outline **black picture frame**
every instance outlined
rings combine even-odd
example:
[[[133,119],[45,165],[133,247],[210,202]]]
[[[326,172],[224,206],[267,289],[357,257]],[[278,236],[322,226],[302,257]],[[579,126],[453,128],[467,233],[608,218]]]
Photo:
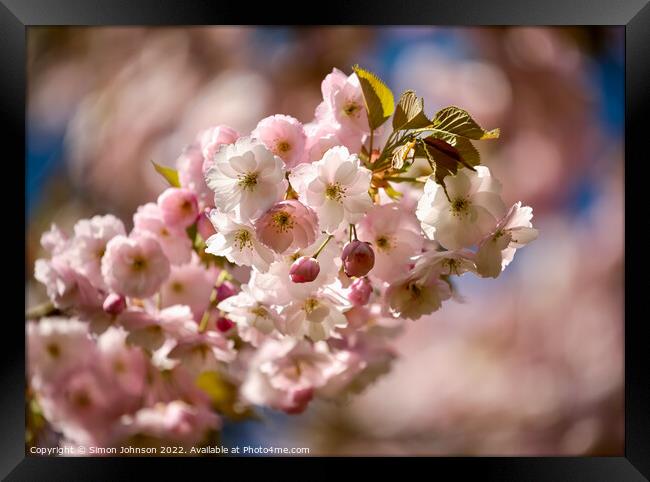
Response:
[[[650,478],[650,374],[648,362],[647,338],[642,336],[647,319],[634,307],[639,305],[644,287],[639,275],[644,267],[638,258],[643,257],[642,236],[633,231],[643,229],[647,223],[639,215],[644,205],[640,202],[642,167],[648,158],[645,142],[650,96],[650,5],[647,0],[493,0],[489,1],[469,0],[409,0],[398,2],[359,0],[352,2],[330,0],[321,6],[313,3],[303,10],[279,3],[245,6],[241,2],[192,0],[0,0],[0,113],[3,143],[13,154],[3,167],[3,201],[7,246],[4,253],[19,253],[26,246],[16,233],[21,225],[25,231],[25,214],[15,209],[19,193],[17,179],[24,170],[25,149],[26,63],[26,30],[31,26],[76,25],[135,25],[302,24],[481,25],[624,25],[626,38],[625,97],[625,158],[627,166],[639,166],[625,181],[626,230],[625,275],[625,449],[623,457],[503,457],[408,458],[434,477],[440,470],[453,471],[454,477],[471,475],[497,480],[536,480],[635,481]],[[3,358],[0,397],[0,473],[5,480],[119,480],[128,472],[131,480],[142,463],[161,468],[171,476],[174,462],[192,462],[192,473],[201,469],[214,470],[216,464],[233,465],[235,459],[198,460],[176,459],[113,459],[26,457],[24,438],[25,355],[23,314],[24,308],[10,290],[20,288],[10,278],[3,289],[11,316],[4,319],[2,345]],[[373,458],[371,468],[404,474],[399,458]],[[292,464],[313,463],[313,459],[290,459]],[[13,270],[5,265],[10,274],[20,269],[18,257],[11,254],[18,266]],[[249,467],[239,463],[241,471]]]

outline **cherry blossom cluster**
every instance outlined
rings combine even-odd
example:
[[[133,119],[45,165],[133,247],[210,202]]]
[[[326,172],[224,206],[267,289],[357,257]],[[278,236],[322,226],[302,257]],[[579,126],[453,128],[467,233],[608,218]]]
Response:
[[[536,238],[531,209],[518,203],[508,208],[500,196],[501,185],[480,162],[471,141],[497,137],[494,131],[484,131],[462,110],[448,107],[429,120],[413,92],[404,93],[396,108],[387,87],[370,73],[357,68],[349,76],[335,68],[322,82],[323,99],[308,125],[286,114],[263,118],[247,136],[223,124],[201,131],[176,161],[176,169],[155,166],[171,184],[157,199],[136,209],[131,230],[111,214],[78,221],[70,234],[53,225],[40,241],[49,257],[36,260],[35,276],[47,289],[51,309],[42,317],[30,316],[27,325],[30,389],[41,414],[64,439],[78,443],[108,445],[132,441],[170,440],[186,444],[198,444],[221,426],[222,416],[242,416],[255,405],[293,413],[303,412],[313,398],[338,399],[359,391],[388,370],[396,354],[389,342],[401,331],[406,320],[416,320],[439,309],[454,294],[453,278],[469,272],[480,277],[497,277],[512,260],[517,249]],[[393,114],[393,131],[383,122]]]

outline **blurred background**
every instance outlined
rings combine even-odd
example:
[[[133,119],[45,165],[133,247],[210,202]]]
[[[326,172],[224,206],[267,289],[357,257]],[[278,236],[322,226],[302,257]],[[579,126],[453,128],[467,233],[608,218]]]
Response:
[[[28,28],[28,139],[26,172],[27,272],[33,272],[34,260],[41,255],[39,237],[54,222],[69,230],[78,218],[111,212],[121,217],[130,228],[132,211],[140,204],[154,199],[166,186],[148,161],[171,165],[200,129],[223,122],[246,134],[265,116],[282,112],[309,123],[321,97],[320,82],[334,66],[350,74],[353,63],[378,73],[397,95],[409,88],[424,98],[428,115],[450,104],[467,109],[484,128],[501,127],[501,139],[478,145],[485,163],[503,183],[506,205],[520,200],[532,207],[540,238],[517,254],[515,260],[496,281],[463,276],[457,282],[465,302],[448,301],[439,312],[411,324],[395,344],[400,356],[390,373],[360,395],[343,403],[319,402],[297,417],[266,412],[265,421],[225,425],[223,444],[311,447],[311,454],[338,455],[622,455],[624,450],[623,367],[623,215],[624,31],[622,27],[576,28],[396,28],[232,28]],[[26,305],[45,301],[44,289],[31,279],[26,283]]]

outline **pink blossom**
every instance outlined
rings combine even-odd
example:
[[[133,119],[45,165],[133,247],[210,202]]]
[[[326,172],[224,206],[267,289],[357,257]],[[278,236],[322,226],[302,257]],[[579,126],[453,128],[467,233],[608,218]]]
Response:
[[[50,229],[42,234],[40,241],[42,247],[51,255],[55,255],[64,251],[69,246],[69,238],[63,231],[54,224],[52,224]]]
[[[203,130],[198,136],[200,147],[203,158],[202,173],[205,174],[214,161],[214,156],[221,146],[234,143],[240,136],[240,134],[229,126],[223,125],[219,125]]]
[[[110,326],[97,340],[97,348],[99,352],[99,361],[114,381],[112,385],[112,389],[119,389],[124,396],[139,397],[145,388],[145,381],[147,368],[145,358],[141,350],[126,343],[128,333],[120,327]]]
[[[172,264],[180,264],[189,262],[191,258],[192,247],[192,243],[184,229],[180,229],[167,225],[164,220],[162,211],[158,205],[153,203],[148,203],[139,207],[133,217],[134,223],[134,228],[133,233],[139,234],[144,233],[149,233],[158,241],[165,255]]]
[[[438,310],[441,306],[443,301],[451,297],[451,289],[448,283],[438,277],[436,273],[429,274],[424,277],[419,277],[416,273],[410,272],[395,280],[390,284],[385,293],[385,297],[391,311],[395,316],[414,320]]]
[[[77,319],[70,319],[59,317],[45,317],[36,322],[32,321],[28,322],[26,327],[28,371],[33,385],[40,390],[44,384],[56,384],[60,378],[72,369],[89,363],[92,358],[93,345],[90,338],[87,324]]]
[[[196,143],[185,148],[183,152],[176,161],[177,168],[181,187],[188,189],[196,194],[200,207],[205,208],[212,208],[214,205],[214,195],[207,185],[205,181],[203,170],[203,156],[199,145]]]
[[[178,338],[176,345],[169,353],[168,357],[179,361],[186,370],[197,375],[202,372],[208,370],[217,370],[220,362],[232,362],[236,355],[234,348],[234,341],[226,339],[220,331],[208,330],[199,334],[198,331]]]
[[[150,236],[145,235],[129,238],[120,235],[115,237],[108,243],[102,263],[102,272],[106,283],[110,289],[117,293],[138,298],[145,298],[154,295],[170,274],[170,264],[157,240]]]
[[[194,257],[192,261],[188,263],[180,265],[173,265],[170,271],[170,275],[161,288],[162,306],[166,307],[174,305],[186,305],[190,307],[194,315],[195,320],[200,321],[204,311],[208,308],[210,296],[218,276],[218,269],[214,268],[207,269],[198,259],[198,257]]]
[[[209,430],[215,430],[221,428],[221,419],[207,407],[200,405],[191,405],[181,400],[175,400],[168,403],[157,403],[152,407],[145,407],[136,412],[129,424],[128,430],[131,435],[144,435],[189,446],[201,443],[205,438]]]
[[[375,205],[368,211],[357,227],[359,239],[371,243],[374,249],[375,257],[375,263],[372,271],[372,275],[384,281],[390,281],[404,274],[411,263],[410,258],[420,253],[423,246],[423,237],[420,233],[419,223],[412,211],[408,211],[398,204],[394,203]]]
[[[78,271],[86,276],[93,285],[99,288],[103,288],[104,284],[101,272],[101,260],[104,254],[108,242],[114,237],[118,235],[126,235],[123,222],[111,214],[103,216],[95,216],[90,219],[83,219],[77,222],[74,227],[73,250],[74,248],[74,264]]]
[[[363,277],[357,279],[350,285],[348,293],[348,298],[353,305],[360,306],[367,304],[372,293],[372,286],[369,279],[367,277]]]
[[[261,120],[251,135],[262,141],[264,145],[276,155],[283,159],[287,168],[292,168],[303,161],[304,150],[306,141],[306,136],[302,124],[296,119],[290,116],[284,115],[274,115]]]
[[[50,260],[42,259],[36,259],[34,274],[35,279],[45,285],[49,299],[58,309],[78,308],[84,310],[91,310],[101,308],[102,298],[98,291],[85,276],[81,274],[71,267],[69,253],[62,253],[55,256]]]
[[[242,386],[242,395],[248,402],[259,405],[266,405],[290,413],[298,413],[304,411],[313,396],[316,389],[324,386],[332,375],[332,367],[336,361],[324,343],[313,345],[303,340],[299,341],[291,338],[281,340],[269,339],[263,343],[251,361],[250,368]]]
[[[169,187],[157,198],[157,203],[161,211],[163,220],[165,224],[173,228],[184,229],[193,224],[197,219],[199,212],[197,198],[195,194],[190,190],[182,188],[173,188]]]
[[[289,271],[289,275],[293,283],[305,283],[314,281],[317,277],[320,271],[320,266],[317,260],[310,256],[302,256],[293,263]]]
[[[316,117],[320,120],[332,118],[345,129],[369,134],[369,127],[363,94],[359,80],[356,74],[347,75],[335,68],[326,76],[321,85],[323,100],[322,104],[317,107]]]
[[[373,268],[375,261],[375,255],[370,243],[356,240],[353,240],[344,246],[341,257],[345,273],[349,276],[363,277]]]
[[[315,211],[296,200],[285,200],[276,203],[255,222],[255,230],[259,240],[279,254],[292,250],[304,248],[313,243],[316,237],[318,228],[318,221]]]

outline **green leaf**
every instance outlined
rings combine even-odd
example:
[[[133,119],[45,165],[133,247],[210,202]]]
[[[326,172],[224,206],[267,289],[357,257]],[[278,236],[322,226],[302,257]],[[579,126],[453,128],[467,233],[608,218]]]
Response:
[[[432,124],[432,129],[442,134],[449,134],[475,140],[493,139],[498,138],[500,133],[499,129],[495,129],[487,131],[478,125],[467,111],[454,106],[450,106],[443,109],[438,112],[433,119]]]
[[[442,139],[431,136],[424,139],[419,143],[420,153],[429,160],[434,170],[436,182],[443,185],[445,176],[456,174],[459,167],[466,167],[474,171],[474,165],[478,164],[478,153],[469,140],[461,138],[455,138],[455,141],[459,143],[455,146]]]
[[[397,170],[401,170],[405,167],[411,164],[412,162],[406,162],[410,155],[412,161],[413,155],[413,149],[415,142],[407,142],[395,148],[392,153],[391,162],[393,169]]]
[[[370,128],[374,130],[383,124],[393,113],[395,109],[393,93],[376,75],[355,65],[353,69],[359,79],[363,94],[366,108],[368,115],[368,120]]]
[[[431,122],[424,113],[423,98],[418,98],[414,91],[408,90],[402,94],[396,108],[392,123],[394,130],[398,130],[422,128],[431,125]]]
[[[403,195],[403,194],[392,187],[392,186],[388,185],[384,187],[384,189],[386,193],[391,199],[396,200],[400,200]]]
[[[178,171],[172,168],[162,166],[158,164],[153,161],[151,161],[156,171],[163,176],[172,187],[180,187]]]

